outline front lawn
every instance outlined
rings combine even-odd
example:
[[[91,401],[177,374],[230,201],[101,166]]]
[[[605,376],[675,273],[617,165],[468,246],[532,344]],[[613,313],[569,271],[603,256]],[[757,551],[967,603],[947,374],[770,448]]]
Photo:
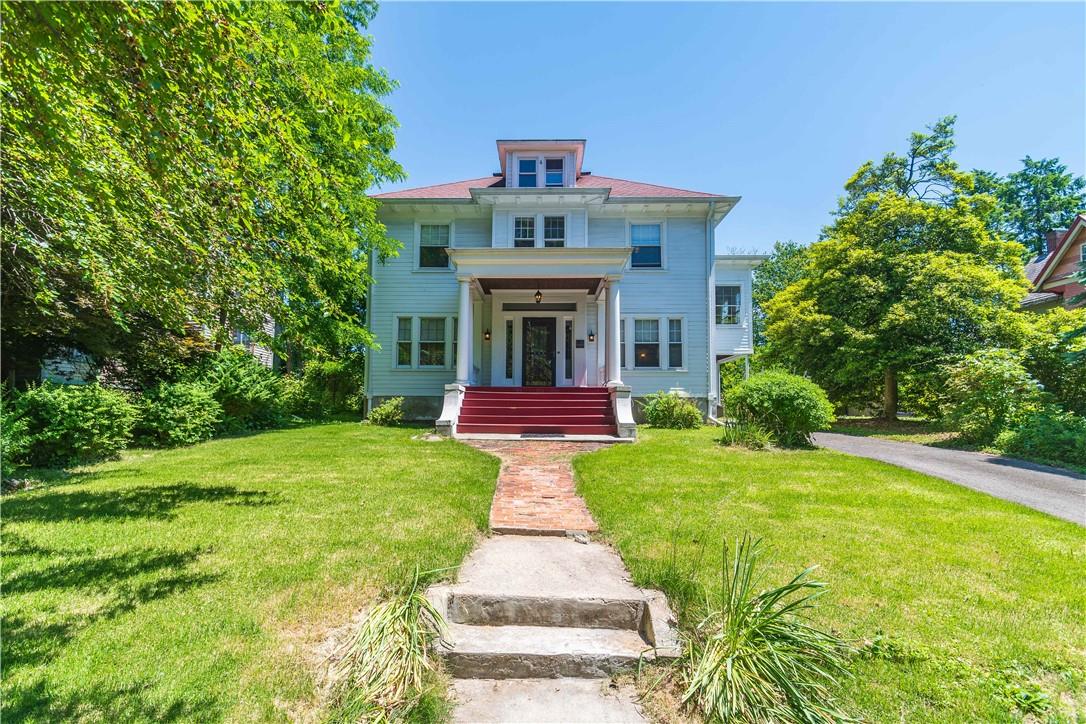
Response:
[[[937,447],[944,447],[967,450],[978,449],[959,442],[959,432],[945,429],[935,422],[917,418],[908,418],[891,421],[882,418],[854,417],[838,417],[830,432],[866,437],[873,437],[902,442],[909,442]]]
[[[2,503],[3,585],[3,716],[5,720],[280,720],[304,718],[313,706],[315,646],[385,586],[402,580],[417,564],[425,570],[457,565],[486,526],[498,461],[458,443],[414,440],[419,430],[376,428],[352,422],[255,434],[172,451],[131,451],[123,460],[82,469],[60,484],[5,496]]]
[[[1086,585],[1086,533],[1076,525],[927,476],[878,462],[824,450],[757,452],[725,448],[715,443],[720,430],[668,431],[642,428],[638,444],[618,446],[575,458],[578,486],[606,536],[616,544],[638,584],[673,589],[674,569],[692,565],[704,553],[696,568],[702,582],[718,592],[722,539],[733,540],[747,530],[774,548],[773,584],[811,564],[831,587],[818,612],[819,624],[836,630],[856,645],[874,641],[854,662],[855,677],[840,692],[849,709],[871,721],[1011,721],[1022,715],[1013,702],[1026,706],[1040,692],[1069,721],[1086,716]],[[673,547],[679,564],[668,571]]]

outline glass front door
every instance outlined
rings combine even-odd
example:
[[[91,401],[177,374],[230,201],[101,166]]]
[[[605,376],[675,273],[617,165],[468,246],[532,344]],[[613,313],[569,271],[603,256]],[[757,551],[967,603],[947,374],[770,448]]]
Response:
[[[523,333],[522,356],[523,386],[555,386],[556,350],[556,320],[552,318],[525,317],[522,321]]]

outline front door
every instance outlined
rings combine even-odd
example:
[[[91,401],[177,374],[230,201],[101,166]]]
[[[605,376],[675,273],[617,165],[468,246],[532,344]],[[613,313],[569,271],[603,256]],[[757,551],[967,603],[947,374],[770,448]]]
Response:
[[[556,320],[552,318],[525,317],[522,321],[523,325],[522,363],[523,375],[523,386],[555,386],[556,352]]]

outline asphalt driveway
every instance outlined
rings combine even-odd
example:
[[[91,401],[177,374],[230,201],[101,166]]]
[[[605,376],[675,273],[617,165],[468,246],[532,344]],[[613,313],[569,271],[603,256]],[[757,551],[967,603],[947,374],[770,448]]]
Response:
[[[919,444],[831,433],[815,433],[814,440],[817,445],[846,453],[878,460],[937,477],[1086,526],[1086,475],[1009,458],[987,454],[930,447]]]

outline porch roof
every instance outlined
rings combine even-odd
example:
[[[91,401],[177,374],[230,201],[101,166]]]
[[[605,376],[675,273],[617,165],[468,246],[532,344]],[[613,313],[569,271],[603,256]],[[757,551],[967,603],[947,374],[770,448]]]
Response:
[[[486,292],[495,289],[526,288],[531,285],[537,288],[597,290],[602,279],[620,279],[633,249],[628,247],[600,248],[562,247],[558,248],[467,248],[446,250],[460,278],[477,279]]]

